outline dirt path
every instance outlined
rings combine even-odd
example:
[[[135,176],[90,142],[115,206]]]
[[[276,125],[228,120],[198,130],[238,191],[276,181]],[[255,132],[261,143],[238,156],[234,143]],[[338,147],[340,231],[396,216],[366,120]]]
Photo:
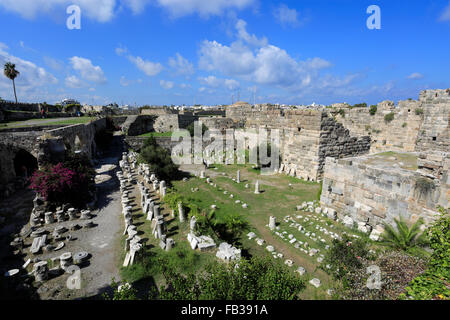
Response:
[[[100,170],[102,175],[108,175],[112,177],[111,181],[98,185],[97,200],[98,209],[91,212],[93,216],[92,220],[94,227],[90,229],[81,229],[77,231],[70,231],[75,240],[66,242],[66,246],[60,251],[52,252],[50,256],[42,255],[41,260],[60,256],[63,252],[69,252],[73,254],[86,250],[90,255],[89,263],[80,269],[81,288],[69,289],[66,284],[71,274],[63,274],[44,283],[38,290],[39,298],[44,299],[57,299],[61,300],[72,299],[81,299],[100,295],[104,292],[109,292],[112,279],[120,280],[119,270],[120,240],[124,226],[122,216],[121,197],[116,173],[122,150],[121,137],[115,136],[109,152],[105,153],[105,157],[98,161],[96,168],[104,168],[108,165],[109,171]],[[74,221],[67,221],[63,223],[69,225]],[[77,224],[85,224],[80,219]]]

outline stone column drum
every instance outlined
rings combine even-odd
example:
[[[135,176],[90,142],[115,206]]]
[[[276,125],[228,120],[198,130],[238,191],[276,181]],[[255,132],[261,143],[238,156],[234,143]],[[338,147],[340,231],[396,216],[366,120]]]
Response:
[[[270,216],[269,221],[269,226],[270,230],[274,230],[276,226],[276,218],[274,216]]]

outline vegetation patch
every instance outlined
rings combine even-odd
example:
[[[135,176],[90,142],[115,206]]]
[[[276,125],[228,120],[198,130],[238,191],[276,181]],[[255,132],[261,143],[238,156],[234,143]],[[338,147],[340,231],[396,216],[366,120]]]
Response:
[[[394,118],[395,114],[392,112],[389,113],[384,116],[384,121],[387,123],[389,123],[394,120]]]

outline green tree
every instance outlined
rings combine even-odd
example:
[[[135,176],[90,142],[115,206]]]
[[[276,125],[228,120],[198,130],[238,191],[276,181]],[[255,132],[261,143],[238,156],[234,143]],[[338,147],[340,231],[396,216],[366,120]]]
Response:
[[[186,128],[189,132],[191,137],[194,137],[194,128],[195,122],[192,123]],[[206,134],[205,133],[208,129],[208,128],[203,122],[202,125],[202,135]]]
[[[15,84],[15,78],[21,73],[14,67],[16,67],[15,64],[8,62],[4,65],[4,75],[11,80],[12,80],[14,92],[15,100],[16,104],[18,103],[17,98]]]
[[[139,157],[140,162],[146,163],[150,166],[150,170],[156,174],[159,179],[169,181],[174,178],[179,174],[178,166],[175,165],[172,160],[169,151],[158,145],[155,138],[152,136],[144,141],[144,144]]]
[[[402,218],[399,219],[394,219],[396,224],[396,228],[388,224],[384,224],[385,231],[382,237],[382,243],[393,248],[408,252],[415,247],[424,244],[426,235],[421,232],[420,228],[423,223],[422,219],[417,220],[410,228],[408,225]]]

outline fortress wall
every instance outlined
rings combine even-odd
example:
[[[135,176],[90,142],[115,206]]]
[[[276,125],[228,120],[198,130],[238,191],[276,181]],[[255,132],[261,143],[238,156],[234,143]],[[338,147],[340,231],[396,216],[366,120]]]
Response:
[[[419,151],[424,152],[432,150],[438,151],[449,152],[450,148],[450,134],[449,130],[450,118],[450,89],[444,90],[428,90],[421,92],[419,100],[424,111],[424,119],[419,132],[416,149]]]
[[[407,221],[411,223],[422,217],[427,224],[438,216],[436,205],[448,206],[448,167],[446,179],[432,180],[436,187],[424,193],[417,185],[418,179],[423,178],[419,173],[395,167],[390,168],[373,166],[362,163],[363,158],[339,159],[327,158],[325,168],[321,201],[321,206],[336,210],[340,219],[349,216],[356,222],[366,222],[374,228],[382,228],[383,222],[394,225],[394,219],[402,217]]]
[[[386,151],[411,152],[415,150],[416,143],[420,127],[423,120],[423,115],[416,115],[416,109],[421,109],[421,102],[412,100],[406,101],[399,101],[397,108],[392,101],[386,101],[382,102],[377,105],[377,111],[375,115],[370,115],[369,108],[342,108],[345,113],[344,118],[339,113],[335,115],[336,120],[344,125],[345,128],[349,129],[351,135],[362,136],[371,136],[371,145],[370,152],[373,153]],[[385,116],[390,113],[394,113],[394,119],[390,122],[385,122]]]

